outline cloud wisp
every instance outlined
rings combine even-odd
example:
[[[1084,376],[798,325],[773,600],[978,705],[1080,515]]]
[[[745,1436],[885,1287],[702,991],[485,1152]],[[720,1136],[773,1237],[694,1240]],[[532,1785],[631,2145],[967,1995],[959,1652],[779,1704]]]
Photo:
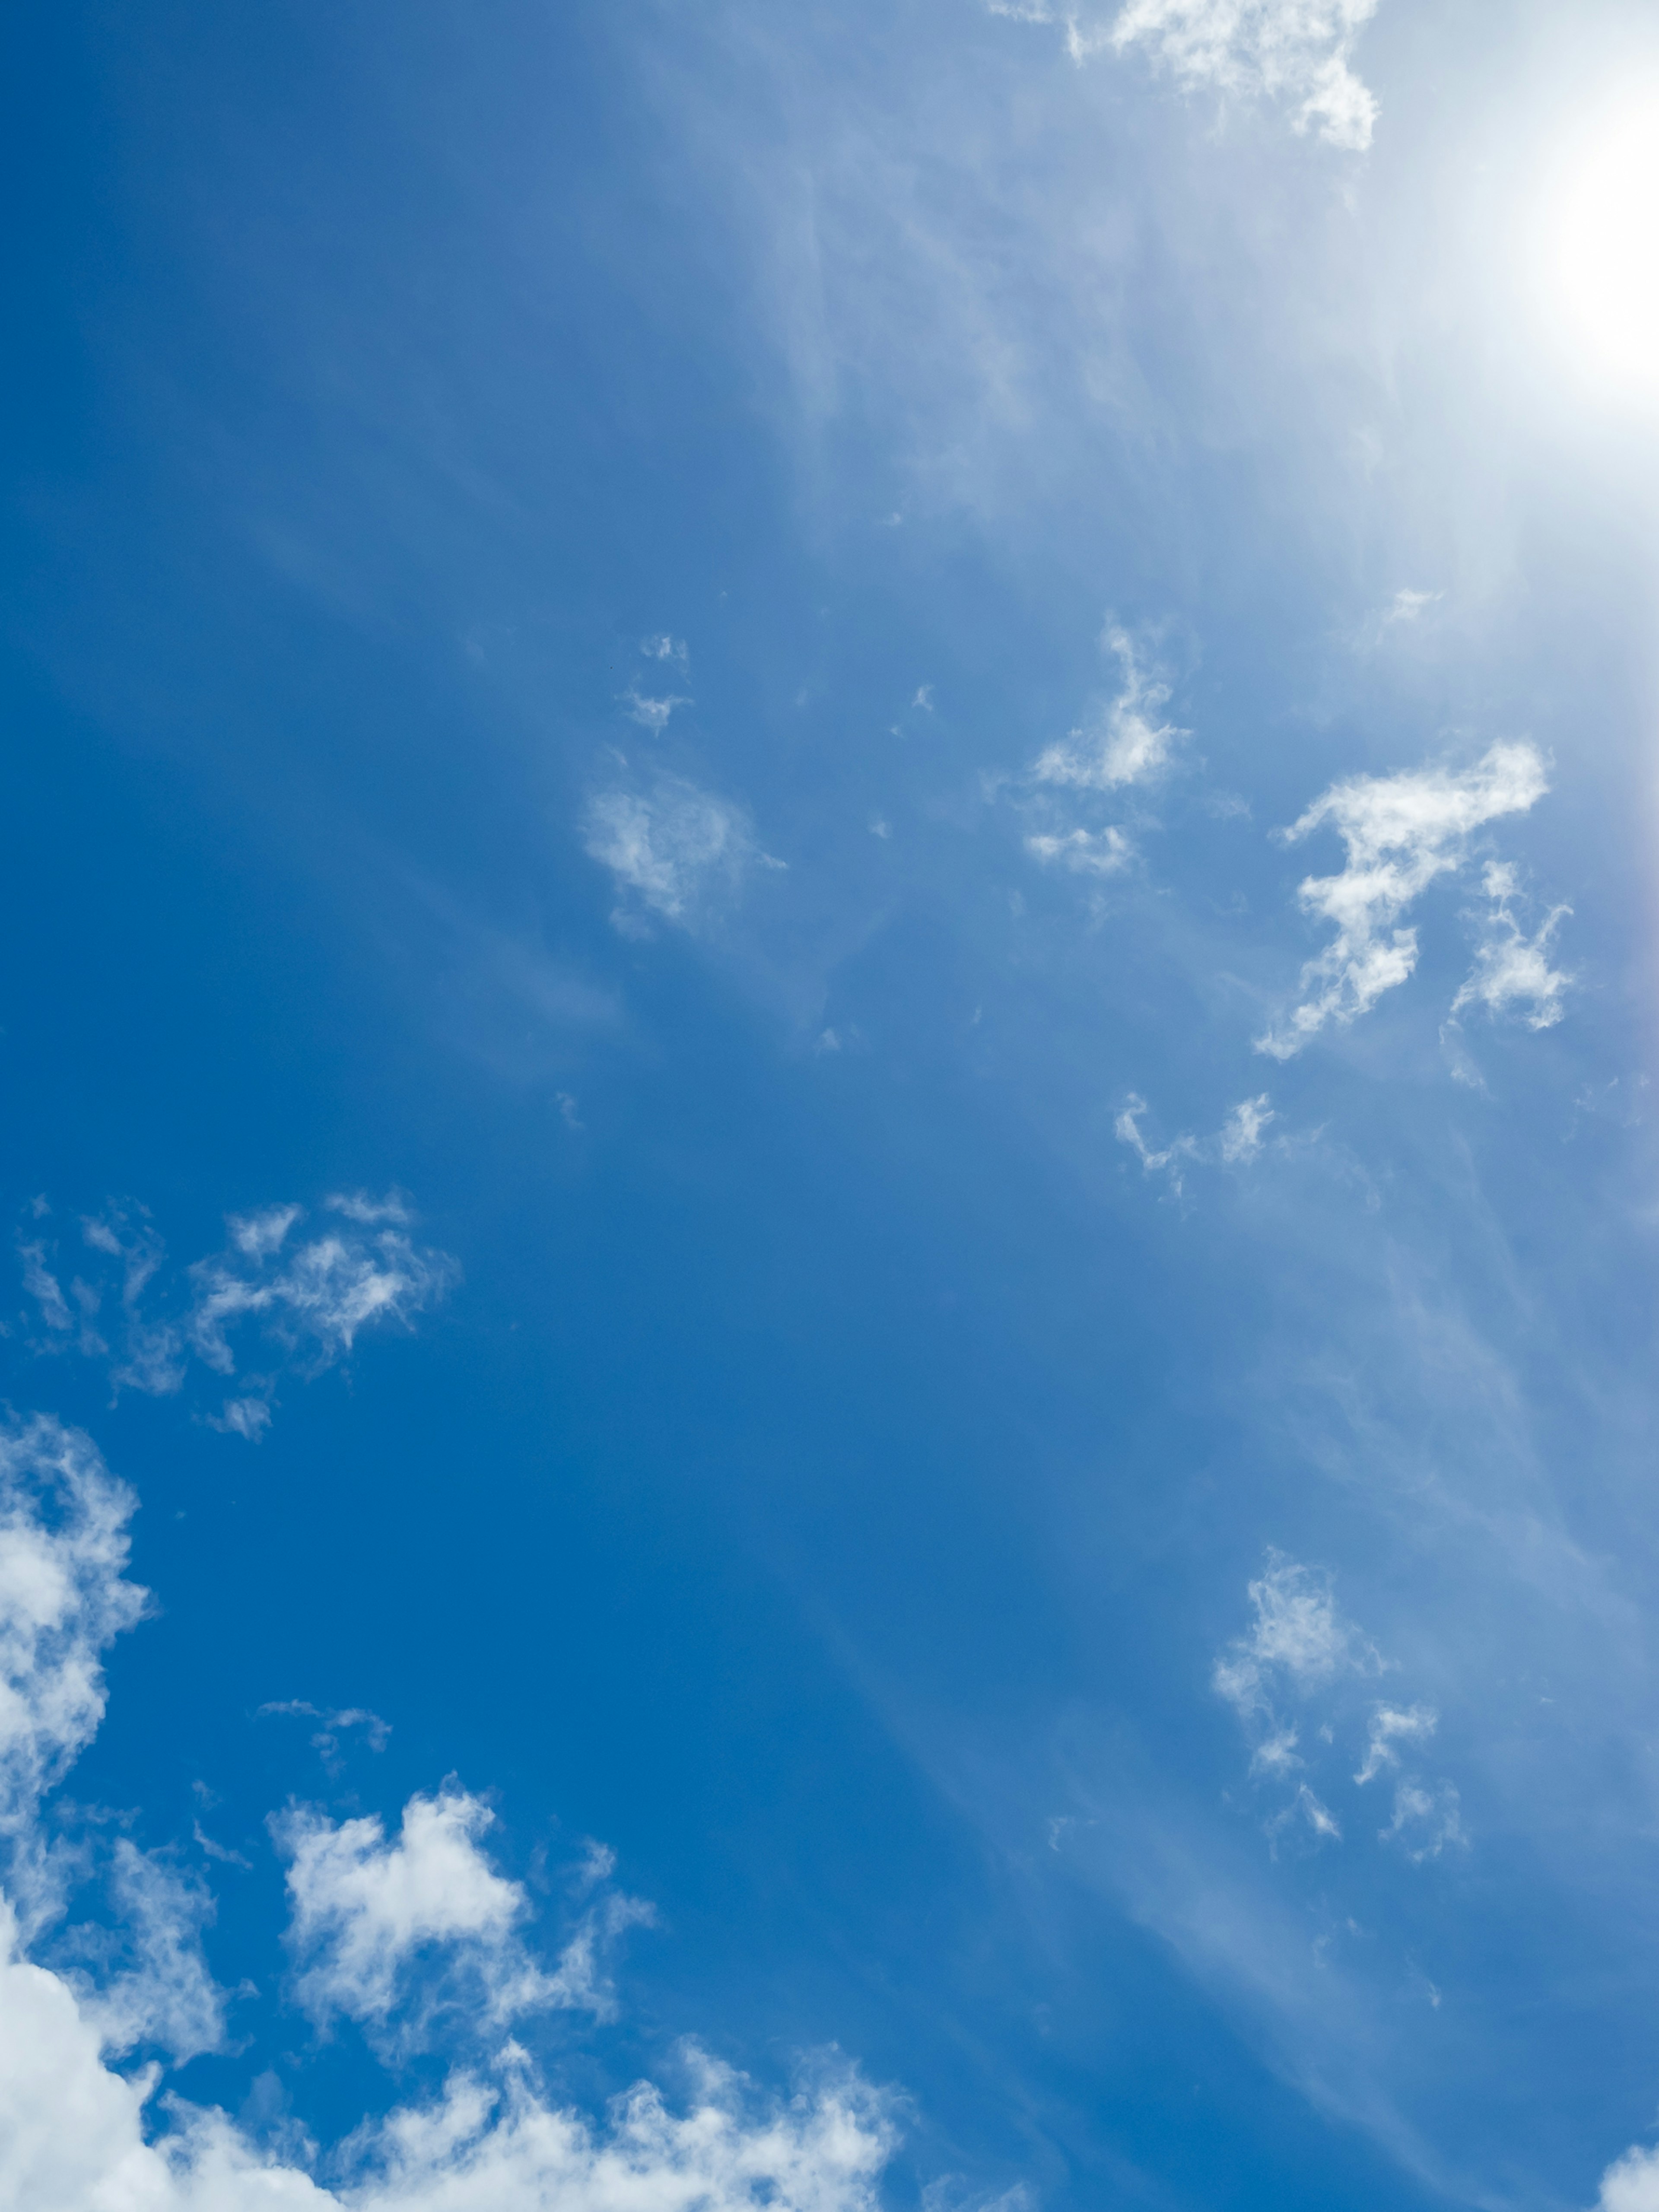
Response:
[[[269,1425],[276,1383],[284,1372],[310,1379],[348,1358],[363,1331],[386,1326],[411,1329],[416,1316],[440,1301],[459,1277],[459,1265],[449,1255],[413,1243],[411,1209],[400,1194],[336,1193],[324,1202],[325,1219],[308,1234],[298,1233],[306,1209],[289,1203],[228,1218],[226,1246],[185,1270],[185,1292],[155,1310],[166,1249],[142,1207],[113,1206],[80,1223],[82,1257],[60,1261],[58,1243],[40,1233],[18,1245],[24,1285],[44,1331],[29,1340],[36,1351],[71,1349],[108,1364],[112,1388],[167,1396],[183,1389],[192,1358],[216,1376],[230,1379],[239,1374],[239,1344],[252,1334],[258,1348],[246,1389],[227,1398],[208,1425],[256,1442]]]
[[[1330,1024],[1346,1027],[1371,1009],[1385,992],[1405,982],[1417,966],[1417,929],[1401,926],[1403,915],[1436,879],[1463,867],[1474,834],[1490,822],[1529,810],[1549,788],[1543,761],[1533,745],[1499,743],[1468,769],[1425,769],[1387,777],[1356,776],[1330,786],[1283,836],[1295,843],[1328,824],[1345,845],[1345,866],[1338,875],[1304,878],[1297,895],[1304,911],[1331,924],[1334,933],[1326,949],[1302,969],[1298,1001],[1255,1042],[1255,1048],[1281,1060],[1292,1057]],[[1502,922],[1494,945],[1503,949]]]
[[[1240,1101],[1230,1112],[1220,1130],[1206,1139],[1179,1133],[1161,1148],[1154,1148],[1147,1140],[1140,1124],[1151,1109],[1146,1099],[1132,1092],[1114,1121],[1114,1133],[1118,1142],[1130,1148],[1139,1158],[1144,1172],[1165,1174],[1176,1196],[1184,1191],[1184,1170],[1188,1164],[1247,1165],[1259,1157],[1267,1141],[1264,1132],[1278,1117],[1267,1092]]]
[[[1256,1782],[1291,1787],[1291,1795],[1266,1822],[1266,1832],[1274,1850],[1291,1830],[1306,1829],[1315,1844],[1343,1840],[1342,1820],[1305,1778],[1320,1745],[1334,1762],[1335,1724],[1345,1720],[1343,1693],[1393,1671],[1393,1664],[1337,1606],[1330,1576],[1269,1548],[1265,1571],[1247,1586],[1254,1620],[1214,1662],[1211,1687],[1235,1711],[1250,1747],[1250,1775]],[[1467,1843],[1457,1789],[1446,1778],[1428,1779],[1405,1767],[1406,1756],[1428,1746],[1438,1725],[1437,1711],[1420,1702],[1404,1707],[1374,1699],[1367,1716],[1364,1757],[1346,1781],[1359,1790],[1387,1774],[1395,1778],[1391,1820],[1377,1834],[1380,1843],[1396,1844],[1415,1865]],[[1310,1743],[1304,1735],[1304,1723],[1286,1712],[1322,1698],[1326,1715]]]
[[[1358,34],[1376,11],[1376,0],[1128,0],[1114,19],[1089,21],[1077,7],[1049,5],[1049,0],[988,0],[991,13],[1019,21],[1061,26],[1068,54],[1079,65],[1104,52],[1121,57],[1136,48],[1144,51],[1186,91],[1211,90],[1228,98],[1262,98],[1289,109],[1292,128],[1300,134],[1313,130],[1327,144],[1361,153],[1370,145],[1377,112],[1376,99],[1351,66]]]
[[[205,1881],[120,1837],[108,1854],[110,1920],[70,1930],[76,1962],[59,1970],[32,1955],[51,1914],[19,1917],[17,1877],[48,1859],[40,1802],[90,1739],[106,1709],[101,1653],[144,1613],[147,1594],[126,1580],[127,1522],[136,1502],[84,1437],[40,1419],[0,1434],[0,1771],[3,1771],[6,1895],[0,1895],[0,2202],[74,2212],[142,2204],[148,2212],[267,2212],[270,2206],[410,2212],[440,2203],[501,2212],[877,2212],[877,2183],[897,2142],[897,2103],[834,2056],[802,2073],[787,2099],[763,2096],[745,2077],[688,2044],[679,2054],[686,2094],[675,2106],[655,2081],[640,2081],[597,2118],[550,2099],[510,2022],[550,2005],[603,2015],[614,2003],[605,1962],[618,1933],[649,1913],[611,1887],[611,1855],[591,1849],[577,1878],[582,1915],[551,1969],[535,1954],[527,1893],[492,1865],[483,1846],[491,1812],[455,1784],[410,1800],[395,1838],[371,1816],[335,1821],[314,1808],[291,1808],[272,1824],[287,1861],[297,1994],[316,2019],[354,2019],[385,2057],[442,2039],[452,2068],[438,2094],[367,2121],[324,2156],[295,2127],[279,2143],[257,2141],[224,2112],[157,2096],[159,2063],[123,2071],[111,2062],[138,2051],[183,2058],[222,2046],[226,2004],[201,1948],[214,1904]],[[59,1886],[86,1872],[87,1850]]]

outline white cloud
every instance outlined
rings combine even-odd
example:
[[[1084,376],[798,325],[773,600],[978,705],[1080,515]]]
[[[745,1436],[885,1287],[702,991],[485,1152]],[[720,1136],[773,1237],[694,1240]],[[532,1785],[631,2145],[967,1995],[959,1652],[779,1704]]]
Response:
[[[365,2123],[331,2154],[346,2179],[340,2195],[313,2179],[310,2148],[291,2130],[280,2149],[258,2147],[224,2114],[168,2100],[146,2119],[161,2075],[154,2064],[122,2075],[108,2057],[149,2045],[184,2056],[222,2046],[223,2002],[202,1960],[198,1937],[212,1908],[207,1891],[122,1838],[112,1855],[112,1925],[74,1931],[102,1975],[59,1973],[27,1958],[13,1898],[0,1897],[0,2203],[20,2212],[877,2212],[876,2182],[896,2143],[895,2101],[836,2061],[803,2078],[787,2100],[760,2099],[744,2078],[690,2047],[683,2055],[690,2094],[677,2110],[653,2083],[640,2082],[597,2120],[548,2100],[522,2051],[499,2040],[504,2018],[533,2002],[607,2009],[604,1947],[645,1909],[610,1890],[611,1855],[592,1849],[576,1885],[591,1900],[554,1973],[543,1972],[521,1942],[525,1894],[495,1872],[477,1847],[488,1810],[456,1790],[410,1801],[398,1838],[388,1843],[377,1823],[289,1814],[298,1961],[319,2002],[383,2027],[401,1990],[414,1996],[416,2027],[431,2018],[434,1990],[416,1975],[422,1952],[471,1953],[474,1980],[452,1976],[441,1994],[472,2007],[462,2026],[495,2055],[477,2069],[453,2073],[441,2096]],[[88,1441],[46,1419],[0,1435],[0,1805],[13,1865],[40,1858],[37,1799],[90,1738],[105,1709],[100,1651],[142,1613],[146,1595],[122,1578],[132,1495],[112,1478]]]
[[[1068,53],[1079,64],[1106,50],[1120,54],[1136,45],[1145,46],[1186,89],[1208,88],[1231,95],[1262,95],[1290,105],[1293,127],[1300,133],[1313,126],[1328,143],[1360,152],[1370,143],[1376,112],[1376,99],[1349,66],[1355,40],[1375,11],[1377,0],[1129,0],[1112,22],[1086,21],[1076,8],[1044,0],[988,0],[989,13],[1017,21],[1062,25]]]
[[[1133,848],[1124,831],[1110,826],[1096,834],[1078,827],[1063,835],[1042,834],[1030,835],[1024,840],[1026,850],[1045,866],[1059,865],[1072,872],[1103,876],[1121,872],[1133,859]]]
[[[1647,2148],[1634,2146],[1607,2168],[1601,2178],[1596,2212],[1659,2212],[1659,2148]]]
[[[227,1225],[234,1247],[246,1256],[259,1263],[278,1252],[304,1210],[296,1204],[271,1206],[250,1216],[227,1216]]]
[[[406,1198],[396,1190],[377,1199],[363,1192],[332,1194],[325,1204],[341,1223],[307,1239],[295,1235],[305,1210],[294,1203],[227,1217],[227,1247],[187,1268],[188,1305],[159,1316],[149,1308],[166,1249],[139,1206],[113,1206],[82,1224],[83,1245],[101,1261],[118,1263],[91,1284],[74,1277],[70,1290],[82,1317],[77,1326],[42,1238],[19,1247],[26,1287],[40,1305],[50,1334],[40,1350],[73,1346],[86,1357],[108,1360],[111,1384],[162,1396],[182,1388],[191,1353],[222,1376],[237,1372],[230,1332],[250,1317],[258,1322],[267,1352],[275,1352],[276,1371],[288,1363],[313,1376],[348,1355],[362,1329],[385,1322],[410,1328],[414,1316],[443,1297],[460,1273],[455,1261],[440,1251],[417,1249],[404,1232],[414,1218]],[[256,1443],[268,1425],[277,1372],[268,1370],[206,1419],[208,1426]],[[107,1311],[119,1326],[92,1327]]]
[[[246,1317],[255,1316],[285,1350],[315,1373],[349,1353],[361,1330],[385,1321],[409,1328],[414,1316],[444,1296],[459,1272],[453,1260],[439,1251],[417,1249],[399,1227],[382,1226],[368,1232],[362,1224],[409,1218],[401,1199],[374,1203],[360,1197],[329,1202],[351,1223],[349,1227],[325,1231],[295,1246],[284,1267],[273,1271],[266,1263],[279,1254],[287,1238],[252,1238],[246,1221],[231,1220],[232,1249],[190,1267],[193,1298],[185,1327],[196,1355],[219,1374],[233,1374],[236,1364],[227,1331]],[[228,1404],[222,1424],[255,1435],[260,1425],[243,1401],[240,1415]]]
[[[602,2123],[547,2100],[522,2053],[508,2044],[489,2071],[455,2073],[434,2103],[401,2107],[360,2129],[340,2151],[351,2175],[343,2196],[319,2185],[303,2166],[262,2153],[223,2112],[171,2104],[172,2129],[147,2142],[143,2112],[155,2085],[149,2071],[125,2077],[103,2063],[97,2032],[64,1979],[21,1957],[9,1913],[0,1902],[0,2202],[24,2212],[332,2212],[347,2203],[362,2212],[877,2212],[876,2184],[897,2142],[893,2101],[846,2067],[831,2065],[804,2078],[788,2100],[760,2100],[743,2076],[690,2045],[683,2055],[691,2091],[683,2111],[673,2110],[655,2084],[642,2082],[611,2103]]]
[[[1334,785],[1284,835],[1296,842],[1327,823],[1336,829],[1346,847],[1346,866],[1338,876],[1306,878],[1297,894],[1304,910],[1333,924],[1335,934],[1323,953],[1304,965],[1297,988],[1304,994],[1285,1020],[1256,1040],[1256,1048],[1282,1060],[1292,1056],[1329,1022],[1346,1024],[1371,1008],[1384,991],[1405,981],[1416,966],[1416,930],[1394,926],[1435,879],[1463,866],[1471,834],[1491,820],[1528,810],[1548,788],[1542,759],[1529,744],[1499,744],[1468,770],[1423,769],[1387,777],[1357,776]]]
[[[679,706],[690,702],[684,696],[672,695],[657,697],[641,695],[636,688],[629,690],[625,698],[630,719],[653,736],[660,736],[667,727],[674,710]]]
[[[258,1708],[258,1717],[306,1717],[318,1721],[321,1725],[308,1739],[312,1747],[319,1752],[326,1771],[332,1775],[343,1771],[343,1762],[340,1756],[342,1736],[361,1729],[368,1749],[375,1754],[383,1752],[392,1734],[391,1724],[369,1709],[356,1708],[325,1711],[305,1700],[268,1701]]]
[[[135,1502],[128,1489],[112,1476],[89,1439],[45,1417],[0,1431],[0,1833],[26,1839],[41,1793],[56,1781],[94,1735],[106,1701],[100,1653],[144,1613],[148,1593],[122,1578],[130,1548],[125,1528]]]
[[[684,668],[688,665],[689,654],[686,641],[676,639],[667,633],[659,633],[641,640],[639,649],[642,656],[661,662],[673,663]]]
[[[785,865],[760,852],[744,811],[678,778],[662,777],[645,793],[617,787],[594,796],[587,807],[582,830],[588,854],[611,871],[620,887],[652,912],[687,929],[696,929],[722,895],[733,896],[752,863],[778,869]],[[625,907],[612,919],[626,930],[632,918]]]
[[[1218,1662],[1213,1678],[1217,1688],[1242,1711],[1254,1711],[1266,1678],[1281,1674],[1300,1692],[1329,1681],[1340,1672],[1377,1673],[1382,1663],[1371,1644],[1337,1609],[1328,1576],[1270,1549],[1267,1571],[1246,1587],[1255,1618],[1248,1634],[1231,1645],[1231,1656]]]
[[[1091,721],[1075,729],[1040,754],[1032,771],[1036,782],[1104,792],[1152,781],[1167,767],[1175,744],[1187,733],[1158,716],[1170,696],[1169,684],[1153,678],[1142,667],[1134,641],[1122,628],[1109,624],[1101,642],[1121,663],[1121,684],[1116,696],[1099,708]]]
[[[1264,1093],[1239,1103],[1227,1118],[1219,1138],[1221,1158],[1231,1164],[1255,1159],[1262,1148],[1264,1129],[1278,1116],[1270,1103],[1269,1094]]]
[[[339,2013],[384,2034],[395,2011],[401,2015],[398,2039],[407,2043],[426,2035],[434,2017],[462,2008],[477,2024],[497,2028],[524,2013],[562,2007],[609,2016],[614,2001],[605,1968],[605,1948],[628,1927],[651,1920],[651,1908],[638,1900],[608,1893],[588,1909],[550,1974],[538,1967],[520,1936],[531,1909],[523,1887],[496,1873],[479,1844],[495,1818],[483,1801],[448,1784],[436,1797],[412,1796],[393,1840],[373,1815],[336,1824],[314,1811],[297,1807],[272,1820],[273,1835],[289,1863],[287,1883],[293,1914],[289,1941],[297,1965],[296,1991],[307,2011],[322,2023]]]
[[[1297,131],[1315,128],[1326,143],[1350,150],[1363,151],[1370,143],[1377,109],[1375,98],[1349,65],[1357,34],[1375,11],[1376,0],[1129,0],[1109,29],[1085,31],[1074,17],[1068,23],[1068,45],[1079,61],[1106,45],[1120,53],[1133,45],[1145,45],[1186,88],[1210,87],[1225,94],[1261,94],[1288,104]]]
[[[38,1241],[19,1243],[18,1249],[25,1291],[40,1306],[42,1319],[48,1330],[65,1336],[73,1332],[76,1325],[60,1283],[47,1267],[45,1243]]]
[[[1267,1092],[1238,1103],[1230,1112],[1220,1131],[1203,1139],[1184,1133],[1175,1136],[1165,1147],[1155,1150],[1147,1142],[1139,1123],[1150,1109],[1146,1100],[1133,1092],[1115,1118],[1113,1129],[1117,1140],[1134,1150],[1145,1172],[1168,1172],[1173,1190],[1182,1192],[1185,1163],[1245,1165],[1256,1158],[1263,1149],[1265,1129],[1278,1118]]]
[[[1162,1150],[1154,1150],[1148,1144],[1139,1125],[1143,1116],[1150,1110],[1146,1101],[1138,1094],[1130,1093],[1125,1105],[1114,1120],[1114,1133],[1117,1140],[1134,1150],[1145,1172],[1170,1170],[1173,1187],[1178,1193],[1182,1186],[1178,1163],[1196,1155],[1197,1141],[1189,1136],[1178,1136]]]
[[[1491,904],[1476,950],[1475,966],[1453,1000],[1454,1018],[1467,1006],[1481,1006],[1495,1015],[1527,1007],[1526,1024],[1535,1030],[1552,1026],[1562,1018],[1563,997],[1572,979],[1569,974],[1550,967],[1551,940],[1561,920],[1573,910],[1563,903],[1551,909],[1531,938],[1525,934],[1513,915],[1512,906],[1519,894],[1516,872],[1512,866],[1493,862],[1484,870],[1483,887]]]
[[[1279,1816],[1267,1825],[1270,1837],[1278,1837],[1298,1815],[1306,1823],[1317,1842],[1340,1841],[1342,1833],[1340,1825],[1335,1816],[1305,1782],[1298,1784],[1294,1798]]]
[[[1247,1586],[1255,1618],[1247,1634],[1233,1642],[1212,1668],[1212,1686],[1235,1710],[1252,1741],[1252,1771],[1281,1774],[1301,1763],[1297,1730],[1278,1717],[1274,1699],[1285,1692],[1304,1698],[1343,1674],[1379,1674],[1385,1664],[1373,1645],[1338,1611],[1328,1576],[1269,1549],[1267,1571]]]
[[[116,1841],[110,1887],[118,1921],[106,1949],[114,1967],[82,1991],[82,2011],[96,2028],[105,2049],[118,2056],[144,2044],[165,2049],[178,2063],[222,2047],[225,2029],[224,1994],[212,1977],[202,1951],[202,1930],[214,1918],[214,1901],[205,1888],[154,1853],[143,1852],[127,1838]]]
[[[1399,1710],[1380,1703],[1373,1711],[1370,1724],[1368,1747],[1364,1764],[1352,1778],[1356,1784],[1364,1786],[1387,1768],[1396,1767],[1400,1762],[1398,1744],[1425,1742],[1436,1730],[1438,1716],[1432,1708],[1419,1705]]]
[[[272,1417],[270,1406],[265,1399],[250,1395],[239,1398],[226,1399],[220,1415],[207,1417],[207,1425],[223,1433],[238,1435],[248,1443],[258,1443],[270,1425]]]
[[[1413,623],[1419,620],[1425,610],[1441,599],[1443,593],[1402,586],[1395,593],[1382,617],[1384,624]]]

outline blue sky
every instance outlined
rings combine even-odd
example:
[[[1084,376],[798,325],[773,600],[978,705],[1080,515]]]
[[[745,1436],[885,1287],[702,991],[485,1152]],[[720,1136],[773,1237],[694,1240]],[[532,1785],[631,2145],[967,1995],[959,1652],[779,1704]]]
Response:
[[[9,1196],[0,1462],[0,2195],[32,2212],[236,2212],[257,2205],[672,2212],[1659,2207],[1653,1354],[1653,899],[1659,35],[1645,9],[1301,0],[483,8],[62,6],[22,27],[9,88],[3,1056]]]

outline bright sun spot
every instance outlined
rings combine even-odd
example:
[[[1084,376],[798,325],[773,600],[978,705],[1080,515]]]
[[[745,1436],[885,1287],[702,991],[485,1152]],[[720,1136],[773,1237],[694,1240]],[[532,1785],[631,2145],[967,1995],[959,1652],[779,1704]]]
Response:
[[[1659,97],[1650,94],[1638,104],[1622,105],[1580,140],[1556,174],[1547,214],[1547,276],[1552,315],[1566,345],[1595,374],[1628,389],[1644,388],[1659,399]]]

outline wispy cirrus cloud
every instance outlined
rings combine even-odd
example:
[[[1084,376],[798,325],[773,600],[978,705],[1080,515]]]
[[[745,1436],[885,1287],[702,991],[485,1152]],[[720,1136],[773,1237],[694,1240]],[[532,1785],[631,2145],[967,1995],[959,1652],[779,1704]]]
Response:
[[[1184,1188],[1184,1170],[1189,1164],[1221,1163],[1230,1166],[1247,1165],[1261,1153],[1266,1141],[1265,1131],[1279,1117],[1266,1092],[1241,1101],[1230,1111],[1220,1130],[1204,1139],[1181,1133],[1159,1147],[1149,1143],[1141,1124],[1152,1109],[1144,1097],[1132,1092],[1114,1121],[1115,1139],[1134,1152],[1146,1173],[1164,1173],[1177,1196]]]
[[[232,1377],[246,1366],[248,1341],[257,1348],[247,1389],[228,1397],[208,1425],[256,1442],[269,1425],[276,1385],[284,1372],[311,1378],[349,1357],[363,1331],[383,1326],[408,1328],[459,1279],[459,1265],[448,1254],[416,1245],[409,1232],[415,1217],[405,1196],[395,1191],[377,1197],[362,1191],[333,1194],[323,1202],[323,1220],[305,1234],[306,1209],[292,1202],[228,1218],[223,1249],[186,1267],[182,1287],[162,1280],[166,1249],[143,1207],[119,1204],[80,1221],[80,1253],[63,1255],[62,1240],[41,1231],[18,1243],[23,1285],[39,1320],[29,1342],[38,1351],[70,1350],[107,1364],[112,1387],[164,1397],[183,1389],[192,1358],[217,1376]]]
[[[1254,1620],[1214,1662],[1211,1687],[1236,1711],[1250,1747],[1250,1773],[1259,1782],[1292,1785],[1291,1795],[1265,1824],[1273,1848],[1299,1824],[1319,1843],[1342,1840],[1342,1820],[1305,1778],[1316,1756],[1335,1765],[1336,1724],[1351,1725],[1352,1706],[1338,1694],[1393,1670],[1393,1665],[1337,1604],[1330,1575],[1270,1548],[1265,1571],[1247,1586]],[[1386,1774],[1395,1777],[1391,1820],[1378,1833],[1379,1842],[1397,1846],[1417,1865],[1451,1847],[1467,1847],[1458,1791],[1451,1781],[1408,1770],[1405,1762],[1427,1747],[1439,1723],[1437,1711],[1420,1701],[1404,1707],[1374,1699],[1367,1714],[1365,1753],[1346,1785],[1360,1790]],[[1310,1705],[1318,1723],[1312,1742],[1305,1737],[1299,1712]]]
[[[1328,1024],[1348,1025],[1411,975],[1419,957],[1416,929],[1399,926],[1408,909],[1435,880],[1465,866],[1473,834],[1493,820],[1528,811],[1549,789],[1544,761],[1528,743],[1498,744],[1468,769],[1425,769],[1385,777],[1355,776],[1330,786],[1282,836],[1294,843],[1329,825],[1342,839],[1346,861],[1339,875],[1304,878],[1297,895],[1304,911],[1331,924],[1334,933],[1325,950],[1303,966],[1299,1001],[1255,1042],[1257,1049],[1283,1060],[1295,1055]]]

